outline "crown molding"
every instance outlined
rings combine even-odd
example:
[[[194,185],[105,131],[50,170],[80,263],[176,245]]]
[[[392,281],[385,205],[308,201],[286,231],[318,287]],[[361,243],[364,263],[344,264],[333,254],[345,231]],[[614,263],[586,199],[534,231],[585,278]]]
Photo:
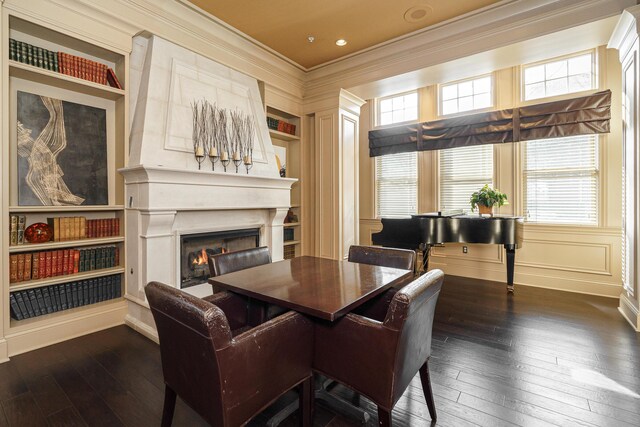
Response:
[[[152,33],[220,63],[276,87],[297,97],[302,97],[305,78],[305,72],[254,42],[244,35],[206,14],[180,0],[114,0],[99,2],[92,0],[16,0],[5,0],[5,6],[10,4],[13,9],[28,10],[31,15],[45,22],[59,20],[60,11],[51,10],[53,5],[85,16],[127,34],[130,49],[132,36],[144,31]],[[87,36],[95,36],[95,29],[83,29]],[[73,20],[65,20],[65,24],[73,25]]]
[[[636,5],[634,0],[519,0],[503,4],[484,13],[474,15],[394,41],[334,63],[311,70],[307,74],[305,97],[313,97],[340,87],[350,89],[376,81],[400,75],[520,42],[617,15],[626,7]]]

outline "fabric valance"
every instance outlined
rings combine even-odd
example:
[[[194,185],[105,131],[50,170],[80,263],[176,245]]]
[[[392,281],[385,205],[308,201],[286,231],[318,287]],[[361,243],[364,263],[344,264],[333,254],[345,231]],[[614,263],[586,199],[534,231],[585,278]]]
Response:
[[[369,131],[370,157],[404,152],[434,150],[466,146],[512,142],[587,134],[606,133],[610,131],[611,90],[607,90],[583,97],[546,103],[511,109],[494,111],[415,124],[404,125]]]

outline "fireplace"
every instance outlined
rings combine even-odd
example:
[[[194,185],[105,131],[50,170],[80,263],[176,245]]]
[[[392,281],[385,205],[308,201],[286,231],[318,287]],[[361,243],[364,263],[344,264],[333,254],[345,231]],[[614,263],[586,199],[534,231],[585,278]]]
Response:
[[[186,288],[200,284],[205,283],[210,276],[208,261],[209,256],[246,249],[258,247],[260,243],[260,228],[253,228],[247,229],[191,234],[181,236],[180,241],[180,257],[181,273],[180,288]]]

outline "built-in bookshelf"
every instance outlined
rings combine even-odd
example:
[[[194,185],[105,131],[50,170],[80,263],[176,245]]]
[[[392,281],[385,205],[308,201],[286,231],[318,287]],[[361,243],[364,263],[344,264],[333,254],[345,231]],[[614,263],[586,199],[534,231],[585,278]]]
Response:
[[[290,212],[285,220],[284,229],[284,258],[288,259],[302,255],[302,210],[301,206],[302,196],[302,182],[301,165],[302,160],[301,121],[300,116],[283,111],[273,107],[267,106],[267,122],[271,139],[274,146],[283,148],[279,151],[276,147],[276,152],[286,151],[286,159],[281,159],[286,165],[286,177],[299,179],[292,185]]]
[[[8,339],[11,354],[51,343],[42,337],[51,335],[51,342],[109,326],[127,308],[123,298],[125,286],[125,247],[124,182],[117,169],[126,166],[127,140],[127,84],[128,52],[114,50],[56,27],[5,11],[8,25],[2,29],[4,85],[9,90],[3,101],[2,186],[2,213],[3,237],[2,278],[4,334]],[[95,131],[97,137],[84,140],[87,145],[98,144],[104,151],[98,184],[88,176],[86,185],[99,195],[95,197],[79,197],[77,177],[59,165],[92,161],[91,157],[74,150],[71,138],[81,134],[70,127],[83,125],[73,122],[83,117],[79,112],[84,108],[98,110],[103,117],[104,126]],[[53,164],[61,170],[53,178],[65,183],[51,188],[41,185],[49,191],[62,191],[72,201],[68,203],[44,203],[37,190],[43,190],[31,181],[35,147],[45,149],[46,161],[55,153]],[[24,93],[41,102],[49,113],[43,120],[43,129],[18,125],[19,119],[32,111],[24,106]],[[51,240],[31,242],[24,235],[30,225],[43,223],[51,233]],[[22,233],[19,240],[11,230],[18,217]],[[66,133],[64,138],[46,138],[51,130]],[[23,196],[28,190],[40,198],[36,203]],[[28,155],[29,174],[25,174],[25,159]],[[54,144],[61,139],[66,143],[63,147]],[[83,135],[91,135],[86,128]]]

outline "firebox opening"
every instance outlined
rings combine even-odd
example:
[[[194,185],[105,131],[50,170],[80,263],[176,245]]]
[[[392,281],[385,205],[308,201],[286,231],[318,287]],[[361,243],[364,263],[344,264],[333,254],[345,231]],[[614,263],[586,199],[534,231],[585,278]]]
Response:
[[[185,235],[181,236],[181,279],[180,284],[181,288],[185,288],[205,283],[210,276],[208,258],[213,255],[258,247],[260,243],[260,228],[254,228],[248,229],[201,233]]]

